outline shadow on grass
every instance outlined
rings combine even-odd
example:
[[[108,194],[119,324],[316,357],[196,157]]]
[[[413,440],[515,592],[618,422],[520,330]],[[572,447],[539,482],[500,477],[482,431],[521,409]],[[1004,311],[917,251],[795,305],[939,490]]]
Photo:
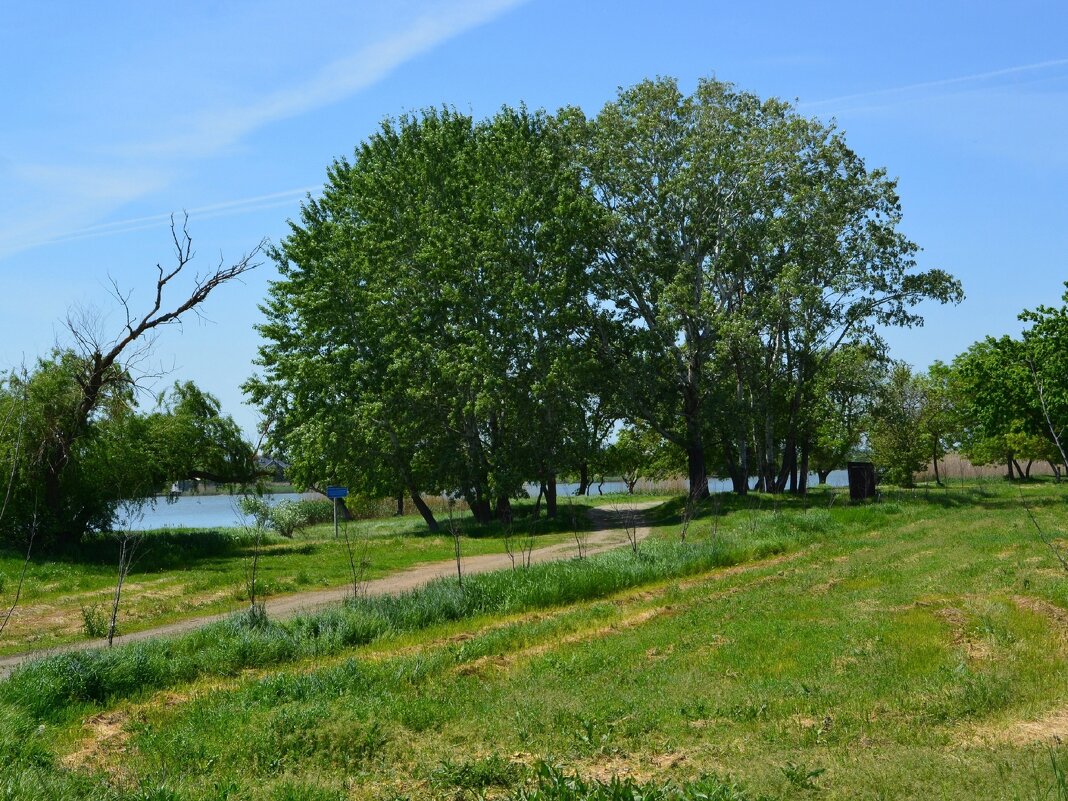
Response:
[[[238,529],[226,530],[165,530],[144,532],[137,548],[136,566],[139,573],[195,567],[199,563],[207,560],[250,556],[255,545],[255,534]],[[60,549],[40,550],[34,553],[31,561],[35,564],[62,563],[111,566],[117,564],[120,547],[119,541],[112,535],[105,533],[93,533],[86,536],[78,545]],[[261,558],[269,559],[273,556],[316,553],[322,544],[312,541],[290,540],[274,535],[265,535],[261,542],[262,549]],[[25,552],[20,549],[4,547],[5,554],[22,559]]]
[[[852,510],[856,514],[878,514],[882,509],[893,513],[899,505],[906,504],[914,508],[926,507],[943,510],[979,509],[1024,511],[1024,505],[1033,508],[1050,508],[1068,504],[1068,482],[1059,485],[1050,480],[1031,480],[1021,482],[993,482],[988,484],[957,486],[948,483],[940,487],[923,485],[912,488],[889,486],[880,487],[878,497],[865,502],[851,502],[848,488],[834,488],[821,485],[810,489],[807,494],[770,494],[754,491],[743,497],[730,492],[715,493],[697,505],[695,519],[755,512],[802,512],[815,509]],[[686,497],[677,496],[646,512],[646,519],[654,525],[681,524],[686,508]]]

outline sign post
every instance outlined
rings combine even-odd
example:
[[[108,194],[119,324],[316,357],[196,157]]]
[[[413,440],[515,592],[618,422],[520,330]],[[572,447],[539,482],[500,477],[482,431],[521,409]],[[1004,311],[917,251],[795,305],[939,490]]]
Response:
[[[339,486],[328,486],[326,490],[327,497],[333,501],[333,514],[335,538],[339,537],[338,524],[338,500],[348,495],[348,488]]]

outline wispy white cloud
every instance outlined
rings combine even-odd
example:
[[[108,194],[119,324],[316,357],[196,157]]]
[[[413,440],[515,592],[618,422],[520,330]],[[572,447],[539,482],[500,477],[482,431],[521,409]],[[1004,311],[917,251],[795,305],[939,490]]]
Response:
[[[149,229],[169,224],[172,219],[186,215],[192,220],[211,219],[290,205],[321,188],[315,185],[223,202],[177,211],[120,220],[57,233],[27,244],[26,247],[36,247],[41,245],[89,239]]]
[[[1062,67],[1068,67],[1068,59],[1056,59],[1024,65],[1020,65],[962,76],[913,83],[799,103],[799,108],[810,109],[826,106],[848,104],[862,100],[892,99],[896,95],[909,95],[937,89],[960,86],[965,88],[997,79],[1029,73],[1047,71]]]
[[[274,92],[247,104],[201,114],[185,131],[177,136],[142,145],[139,149],[145,153],[174,157],[194,157],[211,155],[232,145],[263,126],[337,102],[380,81],[401,65],[429,51],[438,45],[466,31],[489,21],[526,0],[471,0],[467,2],[450,4],[433,12],[420,15],[402,30],[326,66],[308,80]]]
[[[121,234],[168,223],[171,211],[101,224],[95,223],[126,204],[165,189],[197,160],[219,154],[266,126],[334,104],[376,84],[405,63],[467,31],[487,23],[528,0],[467,0],[441,3],[411,19],[403,27],[327,65],[305,79],[223,110],[194,110],[184,117],[188,121],[175,135],[126,143],[108,163],[91,166],[56,164],[19,164],[12,158],[0,164],[0,208],[6,221],[0,224],[0,258],[51,243]],[[202,218],[236,214],[291,204],[308,191],[305,187],[188,209],[191,216]]]

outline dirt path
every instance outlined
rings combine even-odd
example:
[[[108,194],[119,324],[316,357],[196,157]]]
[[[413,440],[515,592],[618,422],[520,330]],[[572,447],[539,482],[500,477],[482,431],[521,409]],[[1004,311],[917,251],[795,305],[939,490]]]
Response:
[[[591,509],[589,515],[594,530],[586,532],[585,549],[587,556],[629,544],[628,532],[621,525],[620,514],[627,512],[633,513],[658,505],[659,501],[636,503],[621,503],[614,507],[604,506]],[[437,578],[456,576],[455,560],[422,564],[367,583],[366,590],[368,595],[398,594],[421,586]],[[351,584],[332,588],[271,598],[266,601],[267,615],[273,619],[284,619],[340,602],[352,594]],[[164,636],[179,635],[231,616],[231,612],[191,618],[173,623],[115,637],[114,644],[119,645]],[[26,661],[50,655],[103,647],[107,642],[98,639],[67,644],[53,648],[28,651],[0,658],[0,679],[9,675],[14,668]],[[470,575],[509,568],[513,565],[506,553],[462,557],[463,574]],[[534,564],[574,557],[577,553],[577,543],[573,540],[532,550],[529,561]],[[636,514],[634,520],[636,538],[640,540],[649,535],[649,529]]]

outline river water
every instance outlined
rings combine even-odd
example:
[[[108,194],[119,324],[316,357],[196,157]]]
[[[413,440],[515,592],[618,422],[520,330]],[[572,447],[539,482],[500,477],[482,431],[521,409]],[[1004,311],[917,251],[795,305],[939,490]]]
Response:
[[[172,502],[160,497],[154,504],[146,504],[138,515],[133,515],[129,521],[130,528],[144,530],[185,527],[192,528],[218,528],[237,527],[249,522],[241,512],[238,504],[240,496],[220,495],[184,495]],[[323,497],[313,493],[280,493],[263,497],[269,503],[276,503],[282,500],[314,499]],[[845,470],[831,472],[827,483],[834,487],[848,487],[848,476]],[[618,481],[605,482],[601,489],[605,495],[622,494],[626,492],[625,483]],[[727,492],[732,489],[729,480],[710,479],[708,488],[713,492]],[[575,492],[579,485],[575,483],[559,483],[557,487],[558,495],[562,498]],[[680,492],[685,491],[685,481],[669,484],[661,484],[660,488]],[[528,485],[527,490],[531,497],[537,496],[538,489],[537,485]],[[636,490],[641,491],[652,489],[646,482],[640,482]],[[598,497],[597,484],[590,488],[591,497]],[[814,486],[817,478],[814,474],[810,479],[810,485]]]
[[[158,497],[154,503],[146,504],[140,511],[140,516],[135,512],[128,522],[131,529],[148,530],[183,527],[194,528],[216,528],[237,527],[251,522],[242,513],[239,507],[240,496],[224,495],[184,495],[172,501]],[[322,497],[315,494],[280,493],[262,496],[270,504],[285,500]]]

